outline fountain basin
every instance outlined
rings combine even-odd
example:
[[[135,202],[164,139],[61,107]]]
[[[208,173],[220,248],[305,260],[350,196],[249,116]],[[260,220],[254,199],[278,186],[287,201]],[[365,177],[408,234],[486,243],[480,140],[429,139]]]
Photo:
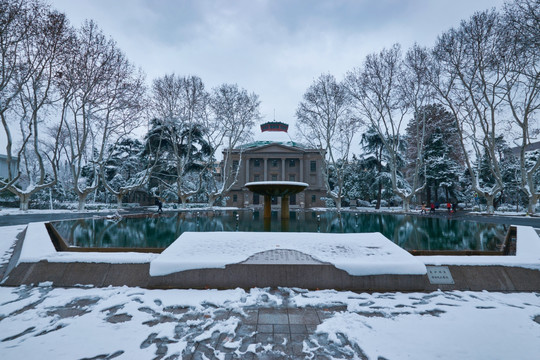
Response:
[[[257,182],[249,182],[244,185],[251,191],[258,194],[266,196],[282,196],[295,194],[301,192],[306,189],[309,185],[306,183],[301,182],[285,181],[261,181]]]

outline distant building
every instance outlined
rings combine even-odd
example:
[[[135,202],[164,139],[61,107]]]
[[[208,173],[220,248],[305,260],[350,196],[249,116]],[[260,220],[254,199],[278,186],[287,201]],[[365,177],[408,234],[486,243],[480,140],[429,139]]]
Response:
[[[291,140],[288,133],[288,124],[280,122],[268,122],[261,125],[261,132],[254,142],[242,145],[232,151],[233,166],[240,166],[237,182],[226,195],[228,199],[225,205],[239,207],[258,207],[263,205],[263,197],[253,193],[244,186],[247,182],[265,181],[288,181],[303,182],[309,185],[306,190],[298,194],[290,196],[290,208],[302,208],[321,207],[325,206],[324,198],[326,194],[322,173],[323,159],[320,149],[309,149],[304,145]],[[272,205],[280,205],[281,198],[272,198]]]
[[[525,153],[530,152],[538,150],[540,150],[540,141],[538,142],[533,142],[529,144],[525,147]],[[514,147],[510,148],[511,151],[514,156],[518,157],[520,156],[521,148],[523,147],[519,146]]]
[[[0,178],[8,178],[9,176],[7,157],[6,155],[0,154]],[[18,158],[14,157],[12,157],[11,165],[12,175],[12,176],[16,176],[17,172],[17,168]]]

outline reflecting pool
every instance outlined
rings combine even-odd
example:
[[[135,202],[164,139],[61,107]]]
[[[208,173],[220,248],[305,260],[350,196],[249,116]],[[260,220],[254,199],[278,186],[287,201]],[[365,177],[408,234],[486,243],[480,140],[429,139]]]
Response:
[[[406,250],[473,250],[488,251],[499,250],[503,243],[508,225],[490,224],[436,217],[397,214],[353,213],[346,212],[339,214],[335,212],[290,211],[290,221],[281,221],[278,212],[272,212],[272,222],[264,224],[262,211],[200,211],[138,217],[124,217],[120,219],[93,218],[89,219],[60,221],[53,223],[59,233],[70,246],[87,247],[117,247],[164,248],[171,244],[182,233],[188,231],[249,231],[253,232],[270,231],[341,233],[380,232]]]

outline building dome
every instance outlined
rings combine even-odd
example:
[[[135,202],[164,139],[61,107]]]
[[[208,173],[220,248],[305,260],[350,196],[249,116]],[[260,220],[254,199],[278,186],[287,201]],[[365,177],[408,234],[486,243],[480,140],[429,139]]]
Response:
[[[261,132],[255,135],[254,138],[255,141],[245,144],[241,145],[240,148],[251,148],[258,147],[271,144],[276,143],[287,146],[301,148],[305,148],[305,145],[299,143],[292,140],[288,132],[289,125],[285,123],[281,122],[271,121],[273,122],[267,122],[260,125]]]

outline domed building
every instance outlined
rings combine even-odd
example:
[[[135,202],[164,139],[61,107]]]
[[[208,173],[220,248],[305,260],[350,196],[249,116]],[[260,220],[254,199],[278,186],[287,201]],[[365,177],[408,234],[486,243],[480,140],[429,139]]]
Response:
[[[232,150],[231,156],[233,167],[239,167],[238,180],[227,194],[228,198],[226,202],[226,206],[243,207],[263,207],[263,197],[248,190],[245,184],[250,182],[267,181],[286,181],[303,182],[309,185],[303,192],[290,196],[290,208],[308,208],[325,206],[324,198],[326,194],[322,173],[323,160],[320,149],[311,149],[306,146],[291,139],[288,132],[288,124],[274,121],[265,123],[260,125],[261,133],[256,136],[253,142],[242,145]],[[272,205],[280,206],[281,197],[272,198]]]

